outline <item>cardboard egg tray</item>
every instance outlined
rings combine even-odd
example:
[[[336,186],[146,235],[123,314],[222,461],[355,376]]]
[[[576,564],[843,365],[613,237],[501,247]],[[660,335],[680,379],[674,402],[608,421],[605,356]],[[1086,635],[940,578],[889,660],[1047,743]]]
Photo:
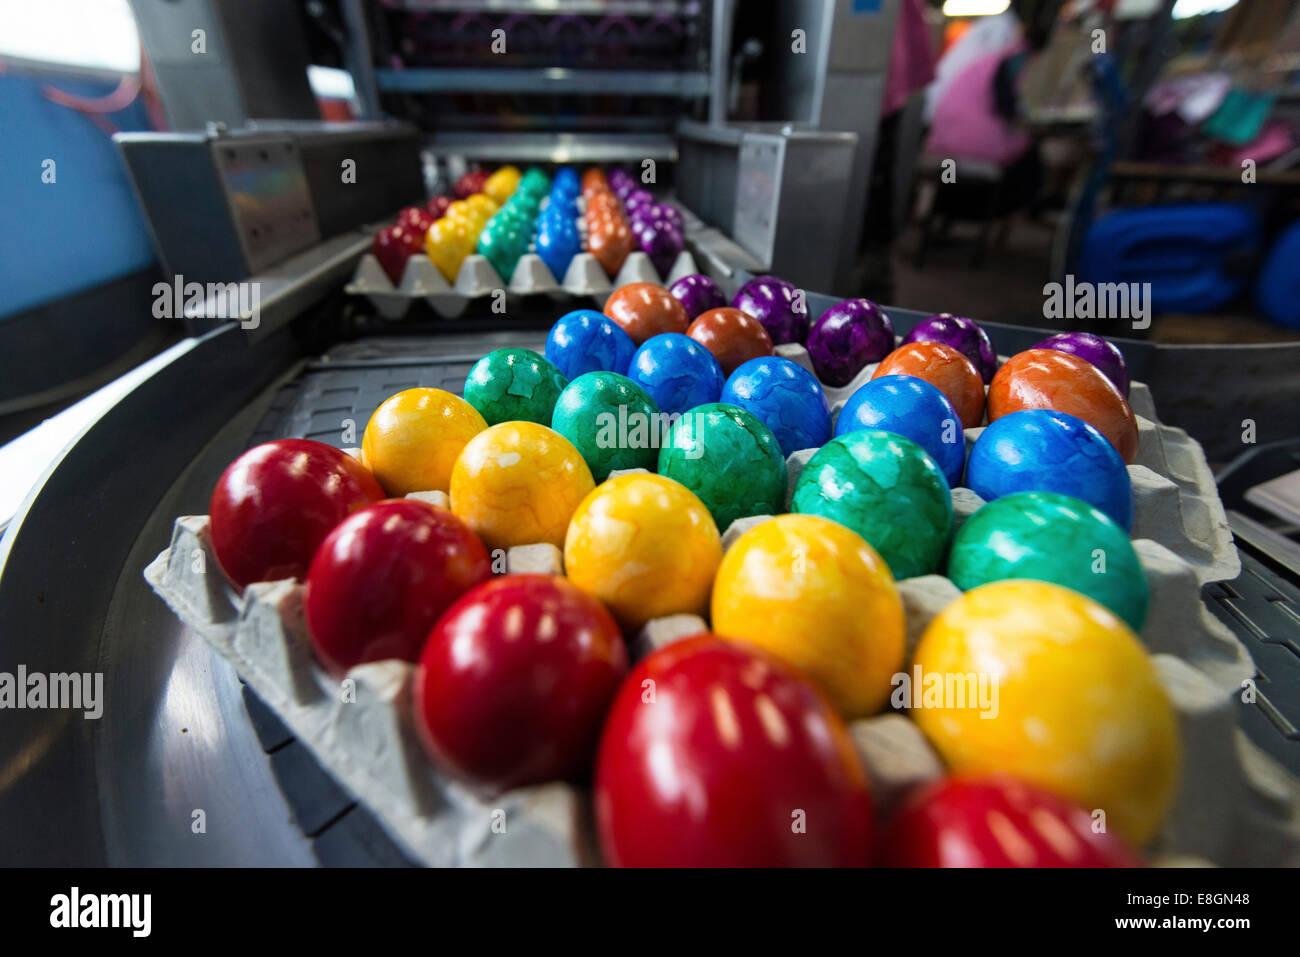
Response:
[[[471,303],[503,289],[514,296],[545,295],[559,301],[570,299],[603,299],[616,288],[629,283],[646,282],[667,286],[682,277],[699,271],[690,251],[680,252],[666,276],[661,276],[646,253],[636,250],[630,253],[612,282],[592,253],[588,253],[585,218],[577,217],[583,251],[575,255],[563,277],[555,277],[540,257],[532,250],[521,257],[507,283],[483,255],[471,254],[461,265],[454,282],[449,283],[427,255],[414,255],[409,259],[400,282],[395,287],[372,253],[363,254],[351,282],[345,286],[346,293],[365,297],[380,316],[393,321],[401,319],[415,303],[422,300],[441,318],[455,318],[463,314]],[[682,213],[692,227],[699,221]],[[585,209],[585,199],[578,201],[579,210]]]
[[[631,252],[613,281],[608,278],[595,256],[588,252],[580,252],[575,256],[561,281],[557,281],[541,258],[533,252],[522,255],[508,283],[503,280],[484,256],[474,254],[465,258],[453,283],[449,283],[426,255],[413,255],[408,261],[400,283],[395,287],[372,254],[363,255],[352,280],[344,287],[347,293],[366,297],[378,314],[388,320],[400,320],[417,301],[424,301],[439,317],[451,319],[462,315],[473,302],[504,289],[509,296],[546,295],[558,301],[569,299],[604,299],[612,290],[628,283],[641,282],[670,285],[678,279],[699,271],[689,250],[680,253],[667,277],[661,277],[645,252]]]
[[[352,668],[343,682],[320,667],[312,655],[302,614],[302,587],[291,580],[253,584],[237,596],[222,574],[212,552],[206,515],[177,518],[171,543],[147,568],[144,577],[175,613],[221,654],[338,781],[369,809],[412,859],[431,866],[580,866],[600,864],[587,790],[559,782],[484,797],[440,772],[418,742],[412,719],[413,665],[394,660]],[[1256,670],[1244,646],[1200,601],[1202,583],[1235,578],[1241,566],[1200,445],[1181,431],[1158,424],[1148,389],[1135,382],[1131,401],[1142,417],[1138,462],[1129,467],[1135,494],[1134,545],[1150,589],[1149,613],[1141,636],[1179,716],[1183,742],[1182,780],[1174,806],[1150,851],[1153,862],[1173,865],[1300,866],[1300,784],[1238,730],[1234,698]],[[913,722],[899,711],[852,722],[849,727],[871,776],[878,810],[886,816],[907,788],[943,775],[942,763]],[[898,582],[906,614],[908,661],[928,622],[961,593],[947,578],[931,574]],[[704,620],[688,613],[654,620],[629,642],[634,660],[665,644],[708,628]],[[552,544],[512,547],[505,556],[509,571],[563,574],[562,555]],[[952,498],[958,524],[983,503],[970,489],[956,488]],[[871,366],[844,389],[827,388],[834,413],[871,372]],[[724,549],[765,516],[737,520],[723,535]],[[804,449],[788,458],[789,490],[814,451]],[[802,346],[782,346],[780,353],[810,366]],[[445,507],[445,494],[428,491],[414,496]]]

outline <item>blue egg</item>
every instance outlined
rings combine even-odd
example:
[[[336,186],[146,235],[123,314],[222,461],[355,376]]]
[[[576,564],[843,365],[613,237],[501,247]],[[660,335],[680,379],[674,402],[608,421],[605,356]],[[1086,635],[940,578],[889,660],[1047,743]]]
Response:
[[[960,418],[949,399],[937,388],[927,381],[908,375],[887,375],[867,382],[848,399],[836,422],[835,436],[866,429],[887,431],[913,440],[934,458],[951,487],[960,484],[965,458],[965,440]]]
[[[575,168],[571,166],[562,166],[556,172],[552,181],[552,189],[561,188],[568,190],[578,191],[580,188],[580,178]]]
[[[772,430],[786,456],[803,449],[820,447],[830,438],[831,426],[829,407],[821,386],[811,373],[791,360],[773,356],[765,356],[749,360],[737,367],[726,381],[719,401],[735,405],[752,413]]]
[[[1003,416],[986,427],[971,450],[966,469],[966,486],[987,501],[1015,492],[1046,491],[1069,495],[1094,505],[1127,531],[1132,529],[1134,502],[1129,474],[1119,453],[1095,427],[1074,416],[1053,410],[1023,410]]]
[[[570,231],[557,226],[549,228],[543,223],[539,228],[535,241],[535,252],[542,260],[557,282],[563,282],[572,260],[581,250],[581,239],[576,227]]]
[[[602,313],[588,308],[571,312],[561,317],[549,332],[545,348],[545,357],[570,380],[588,372],[607,371],[625,375],[637,347],[624,330]]]
[[[725,378],[718,361],[707,349],[686,335],[679,333],[665,333],[650,337],[638,348],[629,366],[627,376],[648,392],[660,411],[669,414],[682,413],[697,406],[718,401]]]

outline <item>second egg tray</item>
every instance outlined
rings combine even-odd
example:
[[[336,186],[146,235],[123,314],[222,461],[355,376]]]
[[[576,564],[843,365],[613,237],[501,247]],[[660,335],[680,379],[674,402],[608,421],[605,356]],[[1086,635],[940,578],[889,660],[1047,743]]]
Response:
[[[302,587],[292,581],[257,583],[238,596],[228,585],[212,553],[206,516],[178,518],[170,544],[145,571],[145,578],[175,613],[225,659],[332,777],[364,807],[412,861],[433,866],[599,865],[586,788],[562,781],[486,797],[445,776],[427,757],[415,736],[411,708],[412,665],[395,660],[354,667],[345,682],[321,669],[312,655],[302,616]],[[1159,424],[1146,386],[1135,382],[1132,395],[1143,433],[1137,463],[1129,467],[1135,490],[1134,544],[1151,594],[1143,638],[1179,716],[1184,740],[1183,777],[1176,804],[1151,851],[1157,861],[1252,865],[1300,864],[1300,785],[1239,731],[1234,701],[1257,671],[1242,643],[1200,600],[1202,583],[1234,578],[1240,566],[1202,450],[1184,432]],[[346,446],[340,439],[350,423],[360,429],[380,402],[399,389],[428,384],[457,392],[483,344],[426,360],[413,358],[417,343],[354,342],[334,349],[283,390],[253,440],[304,435]],[[906,787],[942,775],[940,759],[904,712],[887,712],[849,725],[873,781],[879,811],[886,815]],[[906,614],[909,653],[932,618],[960,593],[940,574],[899,581]],[[692,614],[654,620],[628,641],[634,659],[708,625]],[[563,573],[561,554],[550,544],[512,548],[505,557],[508,570]],[[968,488],[952,491],[958,524],[982,503]],[[788,457],[789,488],[812,453],[808,450]],[[826,392],[836,412],[860,382]],[[724,535],[725,547],[761,516],[736,522]],[[810,365],[801,346],[780,347],[794,361]],[[515,345],[541,346],[516,334]]]
[[[460,317],[474,303],[503,291],[509,296],[546,296],[558,302],[572,301],[575,307],[594,299],[601,302],[614,289],[633,282],[649,282],[665,287],[700,270],[689,249],[678,254],[666,274],[661,274],[645,251],[631,251],[612,280],[594,255],[586,250],[586,223],[579,217],[579,229],[583,237],[583,250],[573,257],[563,276],[556,276],[536,252],[530,251],[521,256],[509,277],[503,277],[486,258],[476,253],[465,257],[453,281],[448,281],[427,255],[411,255],[399,281],[395,285],[374,256],[367,252],[360,260],[351,281],[344,288],[348,294],[365,298],[380,317],[394,322],[423,303],[439,317],[448,319]],[[679,205],[674,205],[685,221],[685,234],[688,240],[705,228],[703,222]]]
[[[559,301],[602,300],[614,289],[629,283],[646,282],[667,286],[684,276],[698,272],[694,258],[687,250],[679,254],[667,276],[661,276],[646,253],[638,251],[630,253],[612,282],[592,253],[583,252],[574,256],[563,278],[557,280],[537,253],[522,255],[508,281],[503,279],[484,256],[473,254],[464,260],[453,283],[449,283],[427,256],[415,255],[408,260],[400,283],[395,286],[371,253],[362,256],[352,280],[345,286],[345,292],[366,298],[378,314],[387,320],[401,320],[416,303],[424,303],[442,318],[457,318],[473,303],[503,291],[509,296],[543,295]]]

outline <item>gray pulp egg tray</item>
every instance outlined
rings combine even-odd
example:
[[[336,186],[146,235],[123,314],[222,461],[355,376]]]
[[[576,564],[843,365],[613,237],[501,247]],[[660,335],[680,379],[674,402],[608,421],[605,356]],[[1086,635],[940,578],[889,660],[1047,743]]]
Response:
[[[446,776],[428,759],[415,733],[412,712],[413,665],[391,660],[357,666],[342,684],[314,661],[302,616],[302,586],[291,580],[252,584],[241,597],[227,583],[212,552],[207,516],[178,517],[170,545],[144,570],[145,578],[172,610],[221,654],[337,781],[371,811],[391,838],[415,861],[432,866],[599,865],[588,791],[561,781],[487,797]],[[1147,386],[1134,382],[1130,401],[1139,416],[1141,441],[1136,463],[1128,467],[1135,494],[1134,545],[1150,589],[1149,613],[1141,636],[1179,716],[1183,740],[1182,780],[1174,806],[1150,851],[1154,862],[1176,865],[1275,866],[1300,864],[1300,784],[1239,731],[1233,701],[1257,671],[1245,647],[1200,601],[1201,584],[1235,578],[1241,566],[1202,448],[1182,430],[1159,424]],[[943,764],[912,721],[900,712],[888,712],[849,724],[884,816],[911,786],[942,776]],[[961,593],[946,577],[931,574],[898,582],[906,614],[908,659],[930,621]],[[632,659],[708,626],[695,615],[674,615],[652,621],[631,641]],[[506,557],[509,571],[563,574],[561,551],[548,543],[510,548]],[[952,499],[958,525],[983,503],[969,489],[955,488]],[[845,388],[826,389],[834,414],[874,370],[868,366]],[[814,450],[803,450],[788,458],[789,490]],[[723,535],[724,548],[764,517],[739,519]],[[782,345],[778,352],[811,369],[806,349]],[[416,493],[416,497],[446,506],[443,492]],[[981,430],[969,429],[968,444]]]
[[[690,251],[682,251],[665,276],[661,276],[646,253],[639,250],[630,253],[612,282],[593,254],[587,251],[585,220],[578,218],[583,251],[574,256],[563,277],[556,277],[533,250],[521,256],[510,277],[502,277],[484,256],[476,254],[468,255],[450,284],[427,255],[414,255],[408,260],[400,282],[395,286],[373,255],[367,253],[360,259],[352,280],[344,288],[348,294],[365,297],[381,318],[398,321],[419,301],[425,302],[439,317],[450,319],[461,316],[473,302],[503,290],[514,296],[545,295],[557,301],[597,298],[601,300],[616,288],[633,282],[648,282],[667,287],[681,278],[699,271]],[[683,213],[688,223],[688,233],[695,231],[697,221]]]

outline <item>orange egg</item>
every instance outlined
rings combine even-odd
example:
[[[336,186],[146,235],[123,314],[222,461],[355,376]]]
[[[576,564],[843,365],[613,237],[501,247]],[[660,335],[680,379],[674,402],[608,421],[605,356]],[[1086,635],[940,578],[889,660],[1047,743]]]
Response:
[[[595,192],[609,189],[608,182],[603,171],[596,167],[589,167],[583,174],[581,182],[582,195],[586,197]]]
[[[888,355],[878,366],[872,378],[888,375],[906,375],[920,378],[935,386],[950,400],[962,421],[963,428],[976,428],[982,423],[985,405],[985,392],[982,378],[971,361],[961,353],[950,347],[936,342],[916,342],[901,346]]]
[[[619,200],[612,192],[600,191],[593,194],[587,198],[587,210],[589,215],[594,211],[604,211],[621,215],[623,210]]]
[[[607,220],[592,227],[588,237],[588,249],[598,261],[607,275],[613,278],[621,268],[627,257],[634,247],[635,242],[629,227],[620,220]],[[685,331],[685,324],[682,329],[673,331]]]
[[[1031,349],[1013,356],[997,373],[989,385],[988,408],[990,422],[1013,412],[1029,409],[1049,409],[1072,415],[1091,424],[1111,442],[1126,463],[1131,464],[1137,453],[1139,438],[1136,418],[1130,406],[1111,381],[1092,364],[1077,356],[1048,349]]]
[[[652,283],[639,282],[627,284],[616,289],[608,298],[603,308],[604,314],[613,320],[639,345],[654,335],[671,332],[684,334],[689,326],[689,317],[684,307],[667,289]]]

